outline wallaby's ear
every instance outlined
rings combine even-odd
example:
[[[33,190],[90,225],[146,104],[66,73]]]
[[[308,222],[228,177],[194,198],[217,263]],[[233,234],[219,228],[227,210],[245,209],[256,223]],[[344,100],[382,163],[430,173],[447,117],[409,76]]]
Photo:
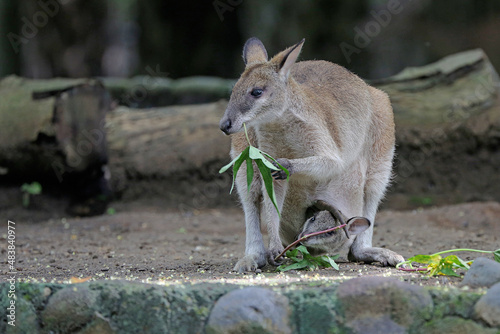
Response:
[[[321,211],[326,210],[330,212],[334,219],[340,222],[340,224],[344,224],[346,219],[346,217],[337,209],[334,206],[323,200],[317,200],[313,203],[313,207],[317,210],[315,211]]]
[[[370,222],[367,218],[361,217],[352,217],[346,222],[347,226],[347,229],[351,235],[356,235],[366,230],[370,227],[371,223]]]
[[[268,55],[266,50],[262,42],[256,37],[251,37],[253,38],[248,39],[245,44],[243,50],[243,58],[246,66],[258,63],[263,63],[268,61]]]
[[[296,61],[301,51],[303,45],[305,41],[305,38],[300,41],[300,42],[276,55],[273,59],[278,62],[278,70],[282,78],[286,80],[288,78],[292,66]]]

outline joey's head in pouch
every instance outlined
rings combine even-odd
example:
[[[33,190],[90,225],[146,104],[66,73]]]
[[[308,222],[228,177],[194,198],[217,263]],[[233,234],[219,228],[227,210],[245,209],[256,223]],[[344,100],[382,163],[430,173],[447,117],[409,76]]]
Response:
[[[330,232],[311,237],[301,242],[304,245],[314,253],[316,254],[327,253],[334,254],[339,251],[350,238],[368,229],[370,225],[370,221],[363,217],[354,217],[346,220],[346,228],[340,228]],[[315,212],[305,223],[302,231],[298,237],[299,238],[312,233],[327,230],[341,225],[341,222],[337,219],[327,210]]]

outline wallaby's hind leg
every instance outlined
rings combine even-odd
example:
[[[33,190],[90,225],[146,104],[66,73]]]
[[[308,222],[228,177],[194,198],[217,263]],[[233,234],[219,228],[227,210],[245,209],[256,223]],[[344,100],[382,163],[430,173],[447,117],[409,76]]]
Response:
[[[369,219],[372,223],[368,229],[357,236],[351,248],[350,257],[351,259],[368,263],[375,262],[379,262],[385,266],[389,265],[393,266],[405,260],[402,256],[388,249],[372,247],[372,240],[375,218],[378,206],[390,181],[392,161],[392,151],[390,157],[378,163],[372,164],[373,168],[368,171],[365,188],[363,216]]]
[[[394,266],[400,262],[404,261],[402,256],[390,250],[376,247],[372,247],[372,242],[373,230],[375,223],[375,216],[380,202],[383,197],[387,187],[390,182],[394,152],[395,132],[392,108],[388,96],[382,92],[370,87],[370,92],[372,96],[372,105],[374,112],[369,135],[371,142],[369,165],[366,174],[366,179],[364,189],[364,198],[363,213],[364,217],[368,218],[372,223],[368,229],[357,236],[351,248],[350,258],[360,261],[368,262],[379,262],[385,265],[389,265]]]

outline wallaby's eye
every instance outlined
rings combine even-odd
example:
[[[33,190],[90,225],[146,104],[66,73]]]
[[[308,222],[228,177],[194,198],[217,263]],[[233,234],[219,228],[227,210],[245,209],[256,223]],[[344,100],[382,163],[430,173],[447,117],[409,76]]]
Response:
[[[313,222],[315,221],[315,216],[314,216],[310,218],[310,221]]]
[[[259,88],[254,88],[251,92],[250,94],[254,97],[258,98],[259,97],[263,94],[263,90]]]

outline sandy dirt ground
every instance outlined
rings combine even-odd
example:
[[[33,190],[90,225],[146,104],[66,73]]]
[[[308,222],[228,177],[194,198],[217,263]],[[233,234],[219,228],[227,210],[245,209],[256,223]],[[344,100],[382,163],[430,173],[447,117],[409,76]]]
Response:
[[[143,202],[111,203],[115,213],[91,218],[59,218],[45,219],[36,211],[19,208],[3,210],[4,228],[0,235],[2,239],[1,256],[6,259],[7,218],[16,223],[16,264],[17,278],[23,281],[69,282],[81,279],[123,279],[166,284],[185,281],[198,282],[205,281],[232,282],[246,284],[268,284],[294,282],[321,282],[368,275],[397,276],[402,280],[425,285],[458,285],[462,279],[444,276],[431,278],[419,273],[408,273],[374,264],[341,263],[339,272],[331,268],[314,271],[293,271],[278,273],[270,266],[263,268],[261,273],[236,274],[232,269],[237,260],[244,252],[244,220],[242,211],[239,207],[205,209],[185,212]],[[392,249],[407,258],[416,254],[428,254],[451,248],[474,248],[486,250],[500,249],[500,202],[480,202],[408,211],[383,211],[379,213],[375,226],[374,245]],[[461,253],[463,259],[472,259],[481,255],[474,253]],[[5,259],[2,270],[6,275],[8,267]]]

